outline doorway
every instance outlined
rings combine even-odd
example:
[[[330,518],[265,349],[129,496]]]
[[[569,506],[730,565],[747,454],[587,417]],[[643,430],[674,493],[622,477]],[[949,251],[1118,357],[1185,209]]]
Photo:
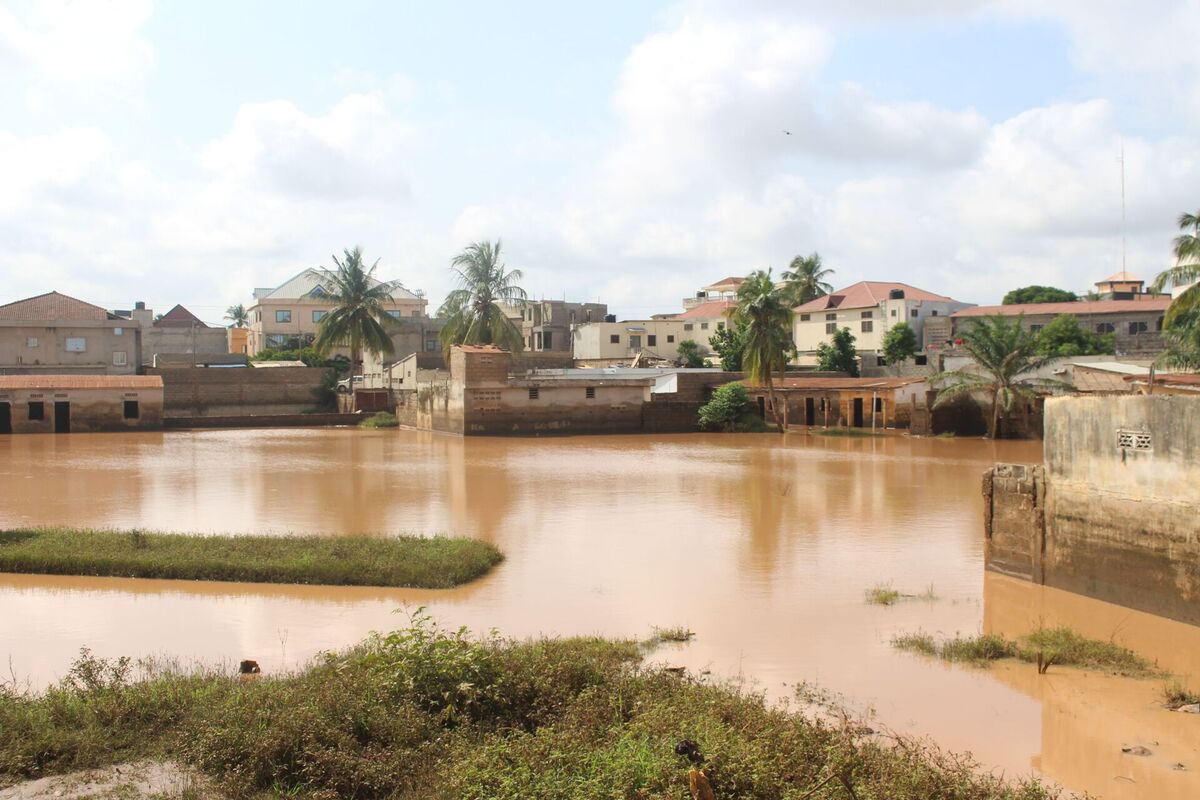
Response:
[[[853,399],[853,427],[863,427],[864,407],[863,398],[859,397]]]
[[[56,401],[54,404],[54,427],[55,433],[70,433],[70,403],[67,401]]]
[[[815,403],[815,399],[811,397],[807,397],[805,400],[805,425],[811,427],[815,425],[815,414],[816,410]]]
[[[12,433],[11,418],[11,404],[4,402],[0,404],[0,434],[8,434]]]

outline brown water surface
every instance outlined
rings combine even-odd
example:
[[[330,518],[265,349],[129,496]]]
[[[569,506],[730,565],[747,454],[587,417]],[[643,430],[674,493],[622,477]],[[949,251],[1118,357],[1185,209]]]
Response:
[[[980,473],[996,461],[1039,462],[1041,444],[968,440],[691,435],[528,439],[462,439],[418,432],[338,429],[0,437],[0,526],[52,524],[206,532],[439,533],[483,538],[501,547],[508,559],[488,577],[453,591],[430,591],[0,575],[0,657],[37,686],[60,677],[82,644],[103,655],[165,655],[210,661],[255,658],[269,671],[298,665],[320,650],[338,648],[403,623],[394,610],[426,605],[441,622],[516,635],[591,633],[642,637],[654,626],[685,625],[698,633],[692,644],[657,655],[672,663],[748,678],[775,697],[802,681],[817,682],[893,730],[926,736],[1013,775],[1036,772],[1106,798],[1200,797],[1200,718],[1164,711],[1156,704],[1160,682],[1135,681],[1056,668],[1041,678],[1029,665],[1003,664],[986,671],[947,666],[893,650],[889,639],[902,631],[1019,633],[1061,620],[1095,636],[1112,637],[1180,672],[1200,679],[1200,629],[983,572]],[[881,607],[864,604],[864,590],[881,582],[915,594],[932,586],[937,598]],[[1120,753],[1125,743],[1146,744],[1154,755],[1138,759]]]

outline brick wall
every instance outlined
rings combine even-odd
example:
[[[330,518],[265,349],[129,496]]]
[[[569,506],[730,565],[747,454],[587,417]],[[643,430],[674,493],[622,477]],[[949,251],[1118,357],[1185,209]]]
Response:
[[[982,484],[985,512],[985,561],[989,569],[1042,583],[1042,554],[1045,538],[1044,509],[1045,499],[1045,475],[1043,467],[1017,464],[999,464],[984,473]]]
[[[320,384],[324,369],[304,367],[278,367],[270,368],[147,368],[146,374],[162,376],[164,386],[164,417],[233,416],[280,414],[297,414],[312,410],[316,404],[314,392]]]

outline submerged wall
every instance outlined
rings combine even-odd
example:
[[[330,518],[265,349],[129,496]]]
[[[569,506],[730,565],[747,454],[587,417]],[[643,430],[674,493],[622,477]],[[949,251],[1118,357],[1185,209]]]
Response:
[[[298,367],[250,368],[190,368],[147,368],[146,374],[162,376],[164,391],[164,416],[168,418],[185,417],[224,417],[298,414],[313,410],[317,403],[314,392],[319,386],[325,370],[321,368]]]
[[[1061,397],[1046,402],[1045,468],[998,464],[984,479],[988,568],[1111,602],[1200,625],[1200,397],[1153,396]]]

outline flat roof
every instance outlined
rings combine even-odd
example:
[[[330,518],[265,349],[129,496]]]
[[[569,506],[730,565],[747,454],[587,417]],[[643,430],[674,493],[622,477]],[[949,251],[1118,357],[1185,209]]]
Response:
[[[972,307],[955,312],[951,316],[957,318],[992,316],[997,315],[1011,317],[1023,314],[1031,316],[1068,314],[1073,315],[1086,315],[1140,312],[1151,313],[1165,311],[1171,302],[1171,297],[1167,296],[1132,300],[1110,300],[1020,304]]]
[[[163,383],[160,376],[139,376],[135,375],[121,376],[95,375],[17,375],[13,376],[0,376],[0,390],[39,390],[100,389],[162,389]]]

